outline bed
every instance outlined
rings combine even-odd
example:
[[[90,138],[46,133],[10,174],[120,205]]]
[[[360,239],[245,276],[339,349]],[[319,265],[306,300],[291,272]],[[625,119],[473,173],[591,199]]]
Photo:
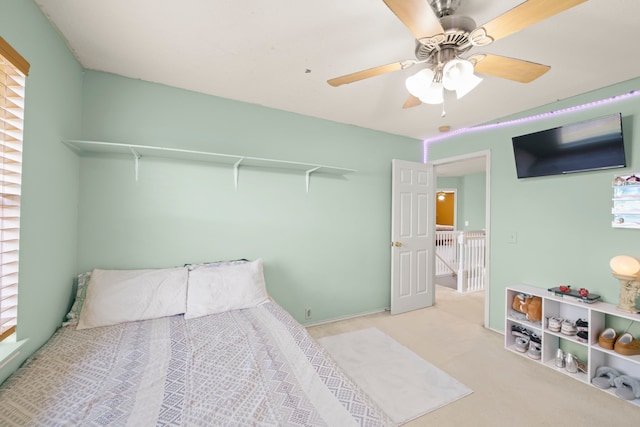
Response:
[[[93,270],[93,278],[78,286],[78,296],[66,323],[0,387],[0,425],[161,426],[374,426],[393,425],[388,418],[348,377],[296,321],[281,307],[267,296],[261,277],[262,265],[257,261],[230,265],[210,264],[180,272],[176,280],[123,277],[120,271],[105,284],[98,279],[100,271]],[[220,290],[227,288],[243,296],[228,298],[220,307]],[[147,304],[140,297],[181,299],[183,289],[185,302],[163,301]],[[89,316],[96,306],[97,296],[105,308],[100,315]],[[114,292],[117,288],[137,288],[135,294]],[[110,312],[120,303],[134,308],[118,308],[116,315]],[[213,299],[218,303],[218,308],[211,309]],[[178,309],[184,312],[162,316]],[[248,266],[256,267],[247,274]]]

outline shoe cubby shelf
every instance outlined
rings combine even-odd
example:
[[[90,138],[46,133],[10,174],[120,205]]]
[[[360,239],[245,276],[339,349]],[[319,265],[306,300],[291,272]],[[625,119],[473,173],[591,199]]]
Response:
[[[309,191],[310,179],[311,175],[323,174],[328,175],[341,176],[356,172],[355,170],[323,165],[235,155],[161,147],[86,140],[66,140],[62,141],[79,155],[100,155],[111,154],[132,156],[134,163],[135,179],[138,180],[140,159],[144,157],[153,158],[166,158],[180,160],[204,162],[233,167],[235,186],[237,190],[240,168],[247,167],[277,170],[297,171],[305,174],[307,192]]]
[[[640,322],[640,314],[629,313],[618,310],[615,305],[602,302],[587,304],[569,297],[558,296],[544,289],[526,285],[518,285],[506,288],[505,333],[505,348],[511,352],[596,388],[590,381],[596,376],[596,370],[603,365],[616,369],[621,373],[640,380],[640,355],[628,356],[600,347],[598,340],[599,334],[608,327],[607,320],[613,316],[624,321]],[[530,322],[512,310],[513,301],[519,293],[538,296],[542,299],[542,322]],[[557,317],[575,322],[579,319],[588,320],[588,342],[580,342],[576,335],[571,336],[549,330],[547,320],[551,317]],[[516,337],[511,333],[514,326],[527,329],[541,338],[541,359],[532,358],[527,352],[519,352],[516,345]],[[555,362],[558,349],[572,354],[585,363],[587,372],[571,373],[564,368],[556,366]],[[617,397],[616,387],[605,389],[597,389]],[[640,398],[627,402],[640,407]],[[638,328],[635,323],[630,332],[636,331],[635,339],[639,338],[637,334]],[[624,331],[617,331],[619,335]]]

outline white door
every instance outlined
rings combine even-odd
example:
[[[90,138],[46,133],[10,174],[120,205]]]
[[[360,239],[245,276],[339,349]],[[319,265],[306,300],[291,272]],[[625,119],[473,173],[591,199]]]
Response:
[[[393,159],[392,164],[392,251],[391,274],[391,315],[431,306],[434,301],[434,240],[435,227],[434,214],[435,187],[433,165]]]

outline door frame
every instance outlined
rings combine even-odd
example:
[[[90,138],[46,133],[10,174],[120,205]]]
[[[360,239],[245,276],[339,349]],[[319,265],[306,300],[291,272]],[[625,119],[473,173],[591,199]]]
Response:
[[[490,311],[491,307],[490,302],[490,282],[491,274],[490,276],[491,232],[490,228],[491,222],[490,214],[491,210],[491,150],[485,150],[431,161],[434,166],[434,178],[437,186],[437,166],[477,158],[485,158],[485,251],[486,271],[485,284],[484,327],[488,328],[490,324]],[[435,281],[435,271],[431,271],[433,275]],[[435,221],[435,214],[432,220]]]

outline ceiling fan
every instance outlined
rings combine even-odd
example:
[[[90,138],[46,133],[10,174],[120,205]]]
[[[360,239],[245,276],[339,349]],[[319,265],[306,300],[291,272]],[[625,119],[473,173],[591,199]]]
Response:
[[[424,103],[443,104],[443,89],[455,91],[458,99],[468,93],[482,81],[474,72],[526,83],[533,81],[548,71],[550,66],[493,54],[474,54],[466,58],[461,56],[474,47],[482,47],[582,3],[588,0],[528,0],[479,27],[472,18],[454,14],[462,0],[384,0],[384,2],[416,38],[415,59],[404,60],[345,75],[328,80],[328,84],[335,87],[391,72],[406,69],[417,64],[426,64],[425,68],[405,81],[410,95],[402,108],[410,108]]]

